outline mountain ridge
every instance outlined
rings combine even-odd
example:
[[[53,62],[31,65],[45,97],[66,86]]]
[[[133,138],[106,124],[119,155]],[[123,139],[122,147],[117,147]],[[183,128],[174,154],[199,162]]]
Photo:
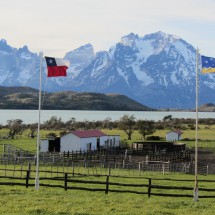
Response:
[[[125,95],[149,107],[160,109],[165,108],[188,109],[194,109],[195,103],[196,49],[180,37],[159,31],[154,33],[141,36],[137,34],[131,33],[122,37],[120,41],[118,42],[107,51],[100,51],[95,53],[93,46],[89,43],[74,50],[66,53],[64,58],[70,61],[71,65],[68,70],[68,77],[51,78],[47,79],[46,74],[45,63],[43,66],[43,72],[42,76],[43,82],[43,90],[51,92],[65,91],[107,93],[116,93]],[[27,46],[17,49],[9,46],[5,40],[0,40],[0,85],[5,86],[26,86],[38,88],[39,84],[39,56],[29,51]],[[200,105],[208,103],[215,103],[214,93],[215,89],[215,74],[199,75],[199,101]]]

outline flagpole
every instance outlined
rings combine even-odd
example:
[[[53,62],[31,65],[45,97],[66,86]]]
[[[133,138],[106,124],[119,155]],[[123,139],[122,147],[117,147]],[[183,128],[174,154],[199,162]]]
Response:
[[[197,47],[196,54],[196,126],[195,143],[195,178],[194,195],[194,201],[198,202],[198,95],[199,91],[198,84],[198,69],[199,71],[198,65],[199,51]]]
[[[35,189],[38,190],[39,188],[39,155],[40,139],[40,127],[41,105],[41,93],[42,89],[41,91],[42,85],[42,66],[43,58],[43,54],[44,53],[40,52],[40,72],[39,89],[39,99],[38,116],[38,123],[37,140],[37,147],[36,164],[36,170],[35,185]]]

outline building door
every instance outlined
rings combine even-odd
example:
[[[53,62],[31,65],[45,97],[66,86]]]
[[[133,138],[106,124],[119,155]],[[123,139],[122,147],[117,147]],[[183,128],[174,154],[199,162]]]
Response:
[[[54,140],[49,140],[49,152],[60,152],[60,137],[57,137],[59,138],[55,138]]]
[[[98,136],[97,141],[97,150],[100,151],[100,138]]]

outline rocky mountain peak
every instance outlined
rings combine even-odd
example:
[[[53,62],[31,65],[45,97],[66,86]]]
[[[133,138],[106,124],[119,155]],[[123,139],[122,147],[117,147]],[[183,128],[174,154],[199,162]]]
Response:
[[[132,33],[122,37],[120,41],[108,51],[102,51],[95,53],[93,46],[89,43],[82,46],[76,49],[66,53],[64,58],[70,61],[70,65],[67,77],[55,78],[49,79],[46,84],[46,91],[60,91],[64,90],[81,92],[114,93],[123,94],[147,106],[154,108],[191,108],[195,107],[195,61],[196,53],[194,47],[179,37],[160,31],[142,36]],[[4,40],[0,40],[0,85],[5,86],[26,86],[38,88],[38,81],[39,59],[38,55],[30,52],[26,46],[20,49],[11,48]],[[199,104],[211,103],[215,103],[214,97],[215,85],[215,77],[213,73],[208,75],[200,75],[199,80]],[[45,69],[42,77],[45,79]]]

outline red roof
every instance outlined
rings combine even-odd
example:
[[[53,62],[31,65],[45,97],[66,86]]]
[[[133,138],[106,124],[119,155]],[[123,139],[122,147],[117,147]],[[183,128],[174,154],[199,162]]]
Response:
[[[97,137],[106,136],[107,136],[107,135],[99,130],[77,130],[75,131],[71,131],[71,133],[81,138]]]
[[[179,134],[183,134],[183,132],[179,130],[177,130],[173,131]]]

